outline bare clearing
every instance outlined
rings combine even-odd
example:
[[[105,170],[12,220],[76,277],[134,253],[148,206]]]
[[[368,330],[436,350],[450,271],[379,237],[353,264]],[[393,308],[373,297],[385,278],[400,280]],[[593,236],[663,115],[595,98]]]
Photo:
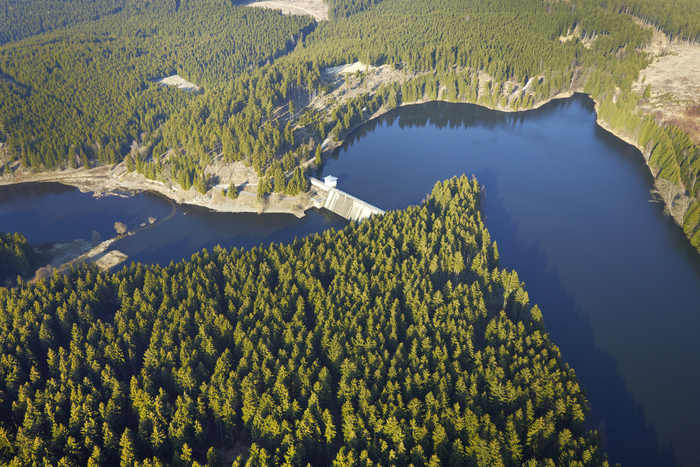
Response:
[[[87,262],[95,262],[97,266],[104,270],[107,270],[126,260],[128,256],[116,250],[109,250],[109,247],[118,239],[114,238],[100,243],[92,241],[88,241],[80,239],[67,243],[58,243],[53,245],[44,253],[52,259],[47,265],[37,270],[32,281],[50,277],[55,269],[61,272],[66,272],[72,267],[76,267],[81,264]]]
[[[308,107],[316,111],[325,113],[326,117],[330,120],[331,110],[362,94],[375,94],[381,86],[409,79],[418,75],[395,70],[388,65],[376,67],[358,62],[324,69],[321,76],[321,85],[330,90],[326,93],[310,96],[306,95],[295,101],[295,106],[301,109]],[[328,157],[334,149],[343,144],[345,137],[362,123],[385,113],[390,109],[384,106],[372,114],[363,111],[363,117],[362,122],[351,127],[341,134],[336,142],[328,138],[323,142],[323,158]],[[305,128],[297,126],[300,138],[305,141],[313,137],[314,133]]]
[[[570,29],[567,31],[567,35],[559,37],[560,43],[564,43],[570,40],[579,40],[583,44],[585,48],[589,49],[597,37],[597,33],[591,36],[581,37],[580,27],[576,25],[576,27],[572,32]]]
[[[331,92],[322,96],[318,96],[311,101],[310,105],[317,110],[325,109],[330,112],[334,105],[343,103],[364,93],[374,94],[382,84],[386,85],[393,82],[399,82],[405,79],[409,79],[414,76],[401,71],[394,70],[388,65],[376,67],[358,62],[347,64],[325,69],[321,77],[323,85],[330,85]]]
[[[381,68],[379,68],[369,65],[364,64],[358,60],[357,62],[350,64],[346,64],[333,67],[325,69],[324,72],[328,75],[343,75],[343,77],[345,73],[355,73],[358,71],[373,71]],[[383,66],[388,68],[388,65]]]
[[[266,1],[252,2],[246,5],[247,6],[264,8],[281,10],[282,14],[301,15],[311,15],[318,21],[328,20],[328,6],[321,0],[278,0],[276,1]]]
[[[670,41],[664,33],[655,31],[651,44],[645,50],[654,58],[650,66],[640,72],[640,79],[633,84],[633,89],[641,95],[646,87],[650,84],[651,98],[642,101],[639,108],[647,113],[654,113],[657,117],[657,122],[675,125],[687,132],[696,145],[700,145],[700,112],[697,107],[700,102],[700,46],[681,41]]]
[[[174,75],[158,80],[157,79],[156,83],[169,86],[175,86],[182,90],[190,92],[197,91],[200,89],[197,85],[186,80],[178,75]]]

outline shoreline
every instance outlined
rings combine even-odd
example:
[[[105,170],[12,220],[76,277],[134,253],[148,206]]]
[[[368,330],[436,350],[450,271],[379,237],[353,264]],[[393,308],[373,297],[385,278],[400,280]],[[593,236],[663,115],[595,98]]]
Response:
[[[0,177],[0,186],[18,185],[24,183],[59,183],[77,188],[83,193],[92,193],[94,197],[109,196],[129,197],[144,192],[150,192],[161,196],[178,205],[186,204],[206,208],[216,212],[249,213],[281,213],[292,214],[298,217],[303,217],[306,210],[313,207],[312,193],[308,192],[294,197],[278,194],[273,194],[267,197],[267,202],[262,204],[257,201],[256,194],[243,188],[235,201],[221,196],[216,187],[203,196],[193,187],[186,191],[176,183],[166,184],[148,179],[134,172],[125,176],[125,162],[112,166],[104,166],[88,169],[69,169],[47,172],[32,172]],[[113,175],[119,170],[123,171],[117,178]]]
[[[94,197],[109,196],[118,196],[127,197],[144,192],[150,192],[160,195],[179,205],[187,204],[206,208],[216,212],[245,213],[255,213],[259,214],[274,213],[292,214],[300,218],[305,216],[305,212],[314,206],[313,198],[315,194],[311,190],[293,197],[275,193],[269,195],[263,204],[258,201],[255,193],[242,188],[237,199],[233,200],[221,196],[218,188],[214,188],[202,196],[193,186],[185,192],[177,183],[164,183],[147,179],[143,176],[133,172],[127,175],[124,162],[115,165],[92,168],[67,169],[48,172],[30,172],[25,169],[21,169],[24,173],[0,177],[0,186],[27,183],[59,183],[77,188],[84,193],[93,193]],[[589,95],[577,88],[538,102],[528,109],[512,110],[495,108],[476,103],[470,103],[492,110],[509,113],[525,112],[536,109],[558,99],[567,99],[578,93],[583,93],[595,102],[596,122],[600,127],[622,140],[636,147],[644,158],[643,148],[631,138],[613,129],[605,122],[598,117],[599,104]],[[384,106],[341,134],[336,142],[329,137],[324,142],[324,159],[328,158],[334,151],[342,146],[350,135],[361,126],[393,110]],[[422,99],[418,101],[399,104],[396,108],[433,102],[445,101],[441,99]],[[651,173],[654,174],[645,156],[645,162]]]

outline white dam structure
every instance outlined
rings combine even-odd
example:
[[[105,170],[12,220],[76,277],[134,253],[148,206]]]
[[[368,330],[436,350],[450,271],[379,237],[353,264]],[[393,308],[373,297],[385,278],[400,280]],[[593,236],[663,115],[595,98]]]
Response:
[[[317,190],[321,194],[325,194],[325,199],[321,196],[314,199],[314,207],[326,209],[352,221],[359,222],[374,215],[384,214],[386,212],[360,199],[333,187],[327,185],[323,182],[313,177],[309,177],[311,183]]]

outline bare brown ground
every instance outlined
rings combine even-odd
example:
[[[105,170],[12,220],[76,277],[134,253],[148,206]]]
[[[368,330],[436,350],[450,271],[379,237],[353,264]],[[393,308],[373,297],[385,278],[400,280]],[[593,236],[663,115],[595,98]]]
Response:
[[[178,204],[189,204],[201,206],[217,211],[228,212],[281,212],[293,214],[303,218],[304,211],[314,204],[305,194],[294,197],[273,195],[266,202],[260,203],[256,197],[258,180],[253,169],[245,167],[243,163],[224,164],[215,162],[213,166],[208,168],[206,172],[216,176],[219,184],[211,189],[203,196],[193,187],[186,191],[173,181],[163,182],[149,180],[135,172],[127,173],[125,162],[114,166],[105,166],[87,170],[83,168],[38,172],[21,168],[17,162],[10,164],[12,174],[0,176],[0,185],[5,185],[29,182],[57,182],[76,187],[82,192],[93,192],[95,196],[113,195],[122,196],[130,196],[136,192],[149,191],[156,193]],[[221,187],[227,188],[232,181],[236,184],[240,193],[238,199],[234,200],[221,196]]]
[[[655,31],[651,44],[645,49],[652,57],[653,61],[648,67],[640,72],[640,80],[634,83],[633,89],[641,95],[646,87],[650,84],[651,98],[644,100],[639,107],[643,112],[655,114],[658,123],[673,124],[686,131],[696,145],[700,145],[700,114],[697,110],[700,99],[700,46],[681,41],[670,41],[663,32]]]
[[[281,10],[283,14],[302,15],[311,15],[318,21],[328,20],[328,6],[321,0],[275,0],[273,1],[261,1],[248,3],[247,6],[264,8]]]
[[[572,31],[569,29],[566,36],[560,36],[559,39],[560,43],[562,43],[578,38],[585,48],[590,48],[593,43],[597,37],[597,35],[590,37],[586,37],[582,39],[579,37],[581,36],[579,26],[578,26]]]
[[[126,260],[128,256],[116,250],[109,250],[110,246],[117,240],[116,238],[101,242],[87,241],[80,239],[67,243],[58,243],[42,253],[50,258],[49,264],[37,270],[35,276],[32,280],[33,282],[41,279],[50,277],[55,269],[61,272],[66,272],[72,267],[76,267],[81,264],[87,262],[95,262],[97,266],[104,270],[107,270]]]

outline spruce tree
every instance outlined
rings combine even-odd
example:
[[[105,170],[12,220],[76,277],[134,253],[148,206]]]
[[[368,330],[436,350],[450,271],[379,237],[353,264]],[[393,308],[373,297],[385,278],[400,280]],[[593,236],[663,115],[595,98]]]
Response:
[[[315,158],[314,163],[316,167],[320,166],[322,161],[321,156],[322,152],[321,145],[318,145],[316,149]]]

